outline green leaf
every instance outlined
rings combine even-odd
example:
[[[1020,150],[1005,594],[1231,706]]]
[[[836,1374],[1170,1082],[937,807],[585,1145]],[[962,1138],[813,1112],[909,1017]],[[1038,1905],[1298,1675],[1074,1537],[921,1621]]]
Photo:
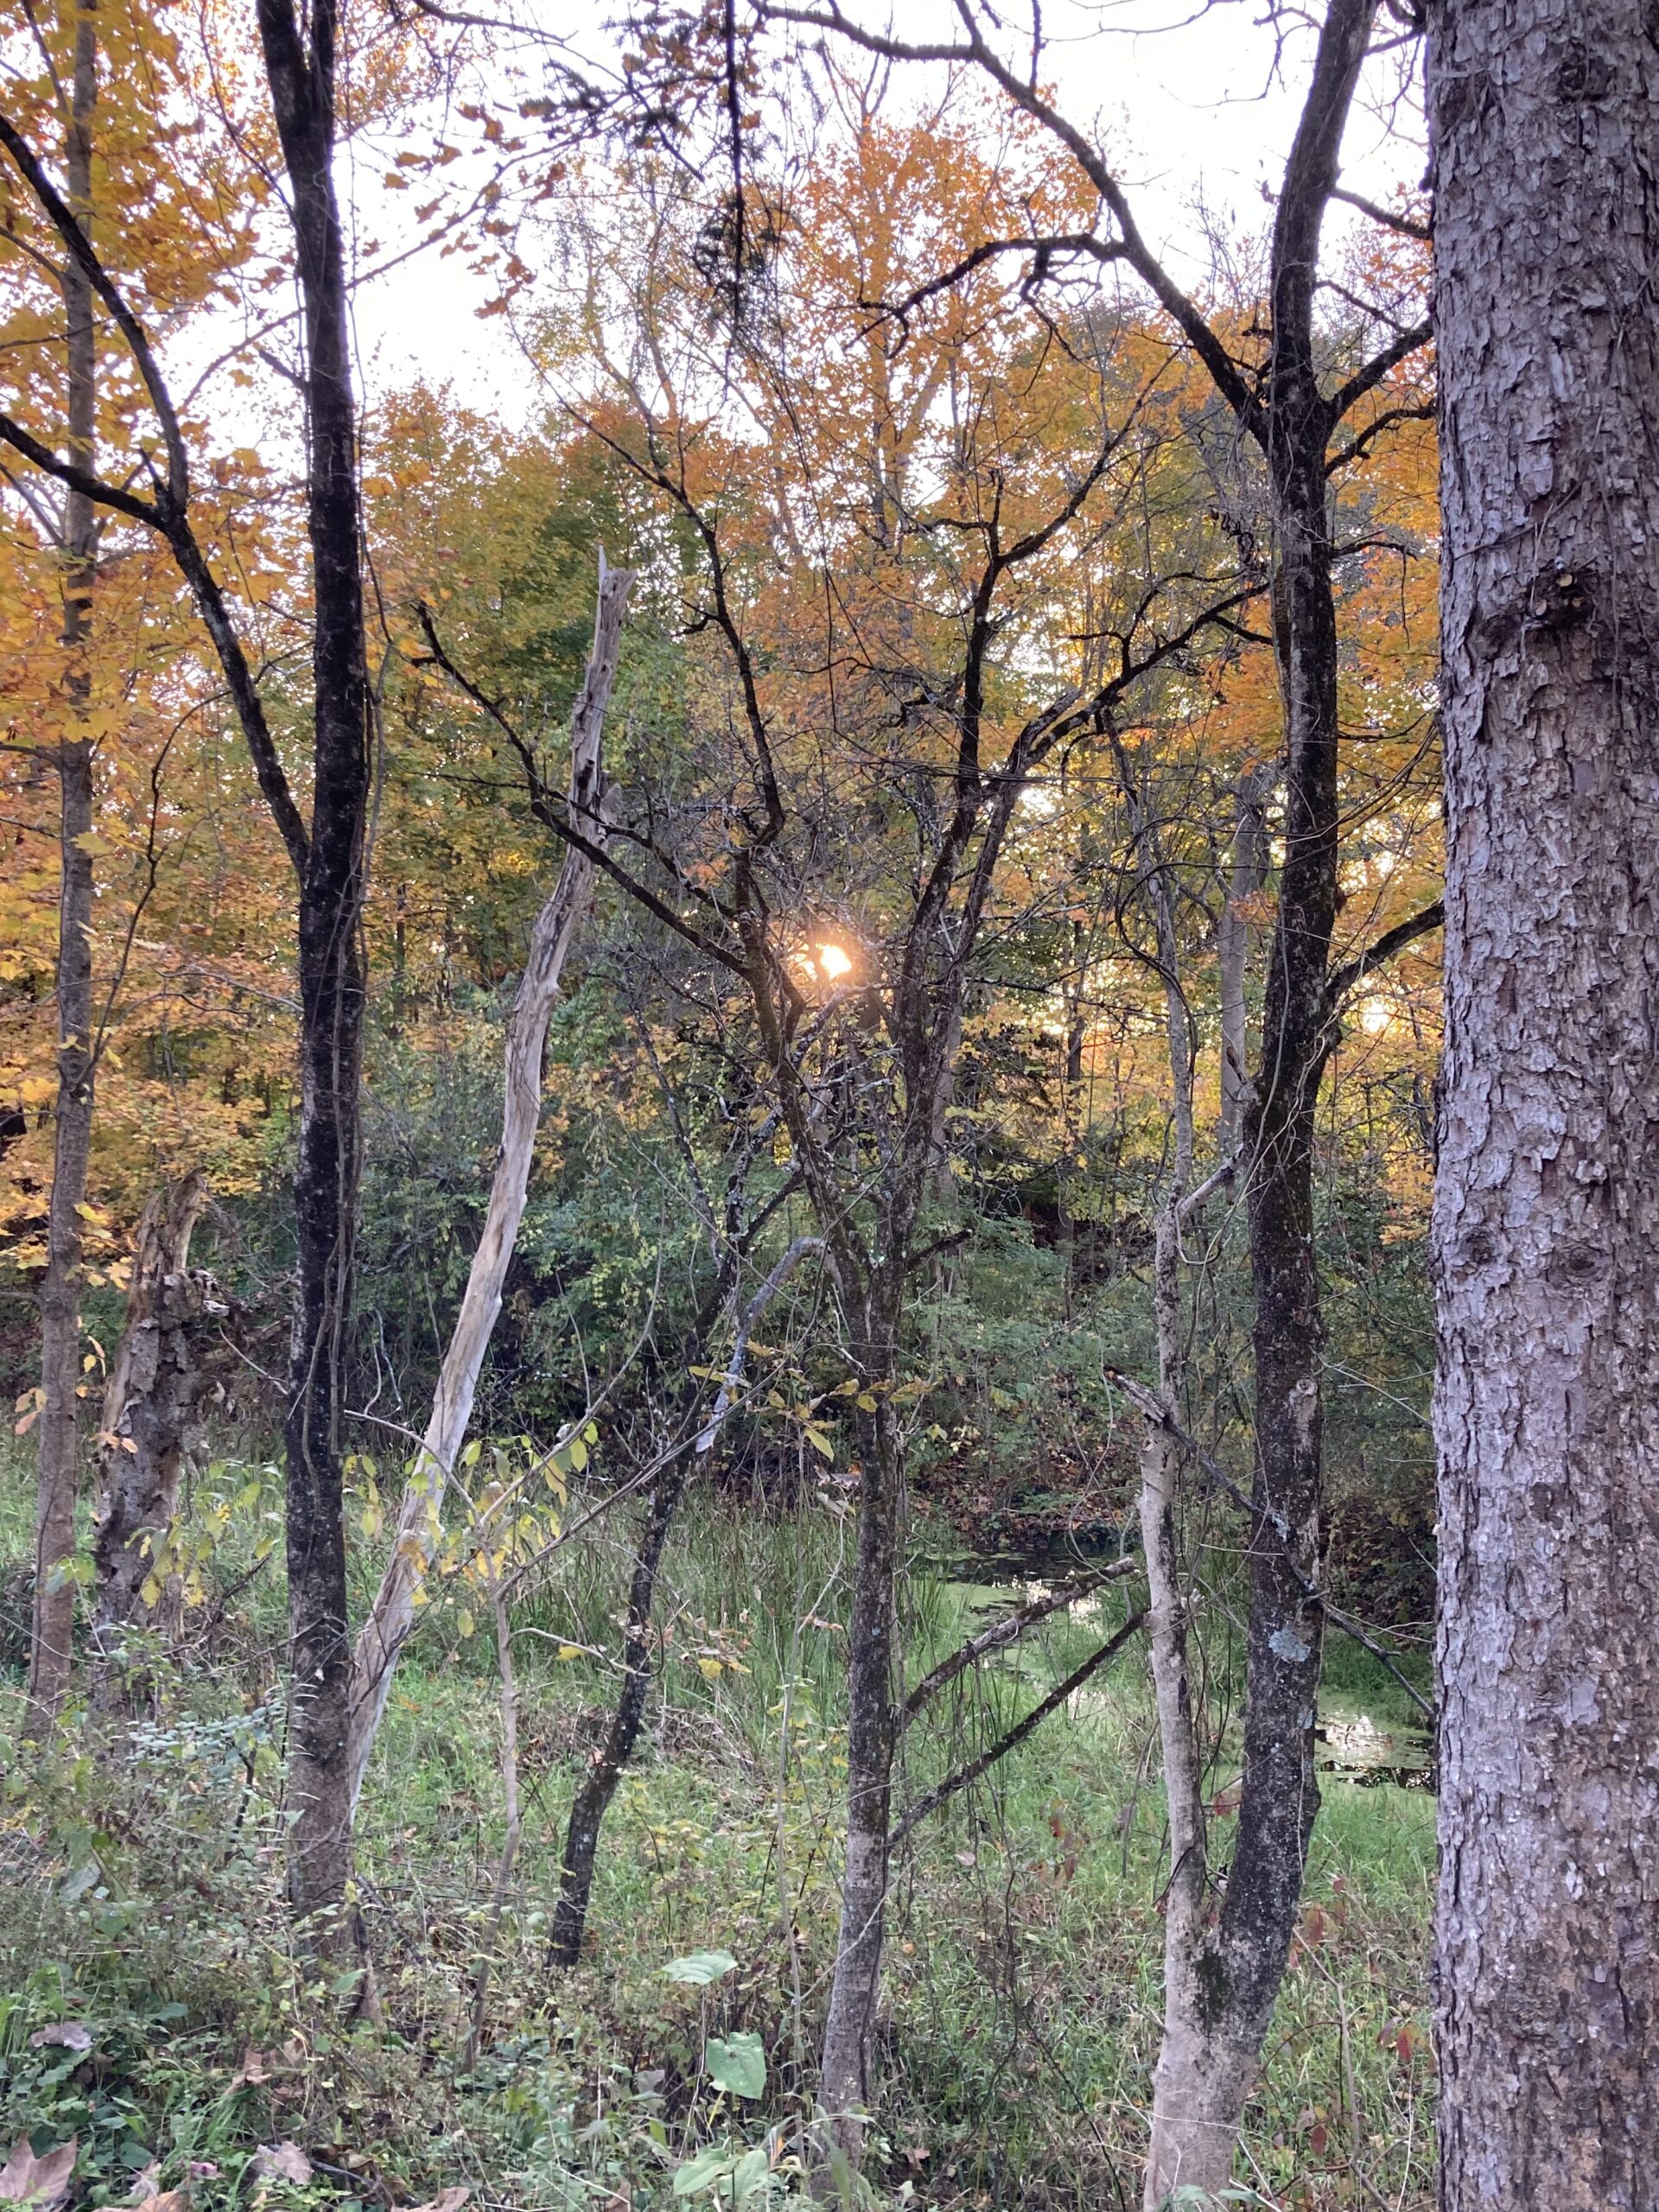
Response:
[[[673,1961],[662,1970],[665,1977],[678,1983],[698,1986],[709,1986],[735,1968],[737,1962],[734,1955],[724,1950],[710,1950],[690,1954]]]
[[[709,2145],[677,2170],[673,2179],[673,2193],[676,2198],[688,2196],[707,2188],[715,2186],[734,2172],[737,2162],[720,2145]]]
[[[760,2037],[753,2031],[737,2031],[726,2039],[710,2038],[705,2054],[706,2069],[717,2088],[747,2099],[759,2098],[764,2092],[766,2075],[765,2051]]]
[[[767,2190],[771,2179],[771,2165],[767,2149],[763,2145],[752,2149],[737,2164],[732,2175],[729,2188],[731,2204],[740,2208],[759,2191]]]

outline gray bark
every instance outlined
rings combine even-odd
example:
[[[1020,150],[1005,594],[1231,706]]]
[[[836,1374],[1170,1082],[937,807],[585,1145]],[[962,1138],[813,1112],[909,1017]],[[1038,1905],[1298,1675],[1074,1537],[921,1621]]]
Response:
[[[56,747],[61,797],[57,995],[58,1071],[53,1182],[48,1225],[48,1262],[41,1294],[42,1409],[39,1427],[34,1602],[24,1734],[43,1741],[65,1700],[71,1673],[75,1586],[65,1572],[73,1556],[79,1458],[80,1300],[83,1281],[81,1206],[86,1200],[94,1103],[95,1066],[92,1039],[92,861],[85,843],[93,827],[93,745],[89,736],[64,732]],[[65,493],[62,525],[64,689],[72,715],[83,714],[92,697],[89,667],[99,527],[93,504],[80,491]],[[84,271],[71,259],[60,278],[66,315],[67,458],[84,470],[93,467],[96,430],[96,334],[92,290]],[[97,30],[91,6],[78,16],[65,150],[69,205],[84,227],[90,230],[93,118],[97,93]]]
[[[1659,22],[1636,0],[1591,10],[1559,0],[1433,0],[1428,10],[1441,399],[1447,1020],[1434,1235],[1439,1300],[1440,1880],[1437,1935],[1442,2203],[1449,2212],[1630,2212],[1655,2205],[1659,2065],[1659,1679],[1654,1625],[1659,1602],[1659,1071],[1653,1033],[1659,977],[1654,857],[1659,851],[1659,359],[1653,294],[1659,269]]]

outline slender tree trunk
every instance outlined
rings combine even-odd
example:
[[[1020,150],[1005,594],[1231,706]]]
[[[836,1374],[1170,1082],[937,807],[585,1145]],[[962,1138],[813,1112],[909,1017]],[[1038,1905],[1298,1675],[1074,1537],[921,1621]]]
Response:
[[[24,1735],[43,1742],[55,1720],[69,1687],[75,1592],[67,1571],[73,1557],[79,1477],[79,1403],[82,1258],[81,1207],[86,1200],[94,1102],[92,946],[93,871],[86,842],[93,827],[93,746],[89,735],[60,731],[56,755],[61,796],[57,993],[58,1077],[46,1273],[41,1294],[42,1410],[39,1427],[34,1604]],[[71,726],[85,715],[91,697],[90,652],[98,537],[96,510],[89,499],[71,489],[64,496],[62,541],[64,690]],[[89,473],[94,466],[96,428],[96,335],[92,289],[83,271],[70,259],[60,280],[66,309],[67,458]],[[91,6],[78,15],[66,150],[69,205],[85,229],[92,226],[92,120],[97,98],[97,33]]]
[[[192,1174],[184,1183],[153,1192],[139,1225],[135,1245],[126,1324],[106,1383],[99,1456],[104,1484],[93,1550],[95,1573],[94,1640],[99,1665],[98,1700],[107,1707],[143,1690],[140,1681],[120,1682],[124,1631],[157,1624],[162,1601],[145,1601],[143,1586],[160,1565],[159,1548],[176,1514],[187,1425],[202,1388],[201,1335],[215,1306],[212,1278],[188,1269],[189,1241],[206,1195],[200,1177]]]
[[[493,1564],[486,1564],[490,1599],[495,1628],[500,1688],[501,1764],[504,1796],[504,1836],[493,1892],[489,1936],[475,1970],[473,2012],[462,2057],[463,2071],[470,2072],[476,2067],[486,2025],[493,1952],[498,1939],[520,1845],[522,1828],[519,1785],[517,1688],[509,1603]]]
[[[856,2167],[862,2153],[865,2117],[873,2107],[872,2044],[880,1989],[887,1886],[893,1765],[898,1735],[894,1630],[899,1526],[902,1498],[903,1453],[889,1402],[861,1421],[858,1540],[849,1638],[848,1822],[836,1955],[823,2044],[818,2094],[827,2152]],[[860,1351],[856,1370],[873,1382],[893,1374],[897,1331],[881,1327]]]
[[[1636,2212],[1655,2205],[1659,2075],[1659,1065],[1656,1057],[1659,686],[1659,25],[1637,0],[1589,11],[1560,0],[1429,0],[1441,423],[1447,1020],[1434,1229],[1440,1325],[1440,1885],[1436,1942],[1442,2205],[1450,2212]]]
[[[1268,452],[1275,526],[1277,634],[1286,725],[1285,853],[1267,982],[1260,1071],[1244,1118],[1254,1306],[1255,1457],[1244,1751],[1238,1832],[1224,1904],[1166,1991],[1165,2036],[1155,2083],[1148,2207],[1180,2184],[1214,2196],[1229,2184],[1236,2138],[1287,1960],[1318,1799],[1313,1738],[1322,1648],[1322,1618],[1306,1594],[1321,1564],[1322,1326],[1313,1205],[1313,1142],[1319,1087],[1333,1036],[1328,993],[1329,954],[1338,900],[1338,656],[1325,460],[1332,412],[1319,387],[1312,309],[1320,226],[1374,11],[1372,0],[1331,0],[1274,226]]]
[[[480,1374],[497,1318],[526,1198],[541,1108],[546,1037],[569,944],[591,895],[594,865],[586,855],[568,849],[555,887],[539,911],[511,1018],[505,1045],[502,1131],[485,1221],[443,1363],[420,1453],[404,1492],[391,1551],[368,1618],[359,1635],[353,1666],[351,1798],[354,1808],[384,1713],[399,1652],[413,1625],[419,1596],[441,1529],[444,1489],[466,1438]],[[606,569],[602,554],[594,648],[574,715],[569,811],[594,842],[603,843],[602,725],[618,663],[631,571]]]
[[[359,1156],[359,1093],[365,996],[360,938],[372,731],[363,620],[360,516],[344,256],[333,174],[337,0],[316,0],[302,32],[290,0],[257,0],[258,27],[292,200],[304,319],[308,521],[314,584],[314,804],[298,907],[301,1104],[295,1180],[297,1273],[285,1429],[291,1700],[288,1787],[290,1808],[289,1896],[302,1916],[343,1904],[351,1872],[351,1643],[346,1615],[346,1554],[340,1432],[342,1362],[351,1303]]]
[[[549,1955],[553,1967],[568,1969],[580,1961],[602,1822],[637,1741],[652,1679],[651,1630],[657,1578],[670,1529],[683,1491],[693,1449],[689,1437],[658,1475],[649,1498],[645,1527],[635,1556],[624,1632],[623,1685],[604,1744],[576,1791],[570,1813]]]

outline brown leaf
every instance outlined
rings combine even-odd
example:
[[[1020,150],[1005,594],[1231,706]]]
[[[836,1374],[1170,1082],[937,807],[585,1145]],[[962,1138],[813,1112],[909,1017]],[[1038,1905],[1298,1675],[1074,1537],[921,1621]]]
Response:
[[[306,2186],[312,2180],[313,2170],[309,2158],[297,2144],[286,2139],[279,2144],[258,2146],[251,2163],[253,2171],[262,2178],[281,2178],[298,2186]]]
[[[74,2051],[86,2051],[92,2047],[93,2038],[90,2031],[81,2022],[64,2021],[52,2024],[35,2031],[29,2038],[29,2047],[35,2049],[58,2045]]]
[[[52,2212],[67,2198],[78,2152],[77,2137],[39,2158],[34,2153],[27,2135],[16,2139],[3,2170],[0,2170],[0,2202],[28,2205],[35,2212]]]
[[[461,2208],[469,2200],[470,2188],[462,2186],[442,2190],[429,2203],[411,2209],[411,2212],[461,2212]]]
[[[143,2212],[188,2212],[190,2193],[187,2184],[168,2191],[160,2192],[153,2189],[137,2200]],[[97,2212],[131,2212],[132,2198],[124,2205],[97,2208]]]

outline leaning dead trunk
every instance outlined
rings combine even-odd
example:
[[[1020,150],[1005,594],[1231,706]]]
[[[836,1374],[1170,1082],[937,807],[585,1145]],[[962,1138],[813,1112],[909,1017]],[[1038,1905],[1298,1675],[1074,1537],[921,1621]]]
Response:
[[[207,1194],[200,1176],[191,1175],[183,1184],[154,1192],[140,1221],[133,1258],[126,1324],[106,1384],[99,1454],[103,1491],[93,1548],[95,1579],[94,1641],[99,1672],[99,1702],[112,1704],[122,1695],[123,1648],[127,1630],[162,1624],[164,1593],[144,1594],[158,1573],[165,1579],[162,1547],[177,1511],[188,1427],[206,1379],[200,1362],[207,1336],[223,1311],[212,1276],[188,1268],[189,1239]],[[127,1680],[125,1694],[142,1690],[142,1684]]]
[[[34,1604],[24,1734],[44,1741],[64,1701],[70,1677],[75,1586],[67,1573],[73,1551],[79,1452],[80,1301],[83,1283],[81,1209],[86,1200],[94,1103],[92,943],[93,879],[88,842],[93,827],[93,744],[83,724],[92,696],[89,666],[99,524],[92,500],[73,488],[64,494],[62,537],[64,692],[68,715],[55,749],[61,797],[57,985],[58,1078],[46,1274],[41,1292],[42,1407],[39,1427]],[[93,466],[96,429],[96,336],[92,292],[86,273],[71,259],[61,274],[67,327],[67,454],[89,472]],[[78,15],[66,152],[70,206],[84,226],[91,225],[92,124],[98,91],[95,16],[89,7]]]
[[[1437,1933],[1441,2205],[1449,2212],[1631,2212],[1654,2204],[1659,2078],[1659,1066],[1655,1049],[1659,702],[1659,59],[1653,10],[1626,0],[1589,11],[1532,0],[1429,0],[1442,455],[1446,1031],[1433,1236],[1439,1304],[1440,1878]]]
[[[358,1641],[353,1662],[350,1789],[355,1808],[385,1706],[398,1655],[412,1627],[421,1592],[441,1531],[444,1490],[465,1441],[480,1375],[495,1323],[524,1208],[540,1113],[546,1038],[573,932],[591,897],[594,865],[586,854],[568,849],[556,884],[537,918],[506,1038],[502,1131],[485,1222],[444,1359],[420,1453],[404,1493],[391,1554]],[[603,724],[620,652],[622,621],[632,573],[605,567],[602,552],[594,647],[573,718],[569,812],[588,836],[602,845],[604,824]]]

